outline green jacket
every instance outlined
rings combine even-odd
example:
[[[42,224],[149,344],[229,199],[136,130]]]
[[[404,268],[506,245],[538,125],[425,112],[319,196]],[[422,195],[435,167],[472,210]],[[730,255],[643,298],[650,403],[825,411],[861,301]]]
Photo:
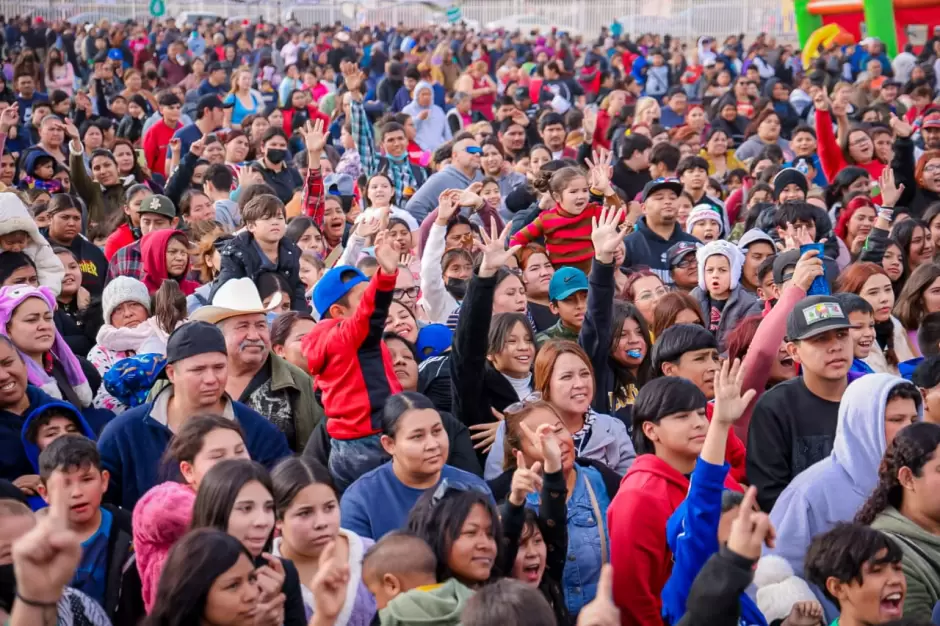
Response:
[[[537,347],[541,347],[543,344],[552,339],[562,339],[577,342],[579,336],[577,332],[572,331],[562,324],[560,318],[555,324],[541,332],[536,337]]]
[[[413,589],[394,597],[379,614],[381,626],[407,626],[411,625],[428,626],[459,626],[461,614],[468,599],[475,592],[454,579],[450,579],[446,583],[429,590]]]
[[[292,406],[296,436],[297,452],[302,452],[314,429],[324,417],[323,409],[316,399],[313,389],[313,380],[306,372],[271,352],[269,356],[271,364],[271,391],[280,391],[286,389],[293,389],[298,392]]]
[[[74,189],[86,204],[88,211],[88,222],[100,224],[117,214],[122,213],[122,207],[125,201],[125,188],[121,183],[105,188],[90,177],[86,169],[84,161],[84,152],[77,153],[73,152],[70,156],[71,183]]]
[[[934,605],[940,600],[940,537],[926,531],[892,507],[888,507],[872,522],[871,527],[885,533],[898,543],[903,552],[902,567],[907,580],[907,591],[904,602],[904,617],[930,622]]]

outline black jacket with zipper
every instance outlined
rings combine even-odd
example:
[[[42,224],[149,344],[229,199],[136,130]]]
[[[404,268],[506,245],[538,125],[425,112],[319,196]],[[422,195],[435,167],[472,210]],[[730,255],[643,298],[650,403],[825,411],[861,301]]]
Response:
[[[251,232],[242,232],[230,240],[221,252],[221,269],[213,284],[209,299],[211,301],[219,287],[229,280],[245,277],[251,278],[254,283],[264,271],[273,271],[265,268]],[[299,277],[300,266],[299,262],[301,251],[289,238],[285,237],[280,240],[276,270],[286,281],[290,288],[291,298],[291,310],[308,313],[309,309],[305,294],[305,288]]]

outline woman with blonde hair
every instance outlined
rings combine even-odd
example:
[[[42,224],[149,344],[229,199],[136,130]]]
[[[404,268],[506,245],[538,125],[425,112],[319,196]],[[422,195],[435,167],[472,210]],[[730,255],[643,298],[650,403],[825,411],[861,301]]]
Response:
[[[468,67],[467,71],[458,79],[455,85],[455,91],[470,94],[472,101],[471,110],[479,112],[486,120],[493,120],[494,116],[493,110],[496,99],[497,87],[488,74],[487,64],[483,61],[477,61]]]
[[[229,93],[223,101],[225,106],[223,127],[241,128],[241,123],[247,116],[261,113],[264,108],[264,101],[260,94],[252,89],[252,70],[247,67],[241,67],[235,71],[232,78],[231,89]]]
[[[634,111],[634,125],[642,125],[651,126],[661,118],[661,108],[658,102],[653,97],[644,96],[637,100]]]

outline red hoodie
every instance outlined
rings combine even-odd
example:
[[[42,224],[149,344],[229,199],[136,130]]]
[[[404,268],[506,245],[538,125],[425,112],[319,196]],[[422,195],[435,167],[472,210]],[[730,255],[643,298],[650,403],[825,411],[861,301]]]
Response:
[[[141,280],[147,287],[151,294],[155,293],[160,287],[162,283],[170,278],[167,271],[166,260],[166,252],[170,238],[175,235],[181,235],[185,240],[185,235],[182,231],[171,229],[166,229],[151,232],[141,238],[141,252],[143,268],[143,273]],[[182,279],[176,279],[182,292],[186,295],[190,295],[201,285],[197,282],[186,278],[190,271],[190,261],[188,260]]]
[[[613,585],[614,601],[621,611],[621,626],[663,626],[661,592],[671,573],[672,555],[667,546],[666,529],[668,519],[685,498],[689,489],[689,480],[653,453],[638,456],[622,480],[617,494],[609,506],[607,518],[614,578]],[[725,482],[726,488],[740,491],[741,487],[729,475]]]

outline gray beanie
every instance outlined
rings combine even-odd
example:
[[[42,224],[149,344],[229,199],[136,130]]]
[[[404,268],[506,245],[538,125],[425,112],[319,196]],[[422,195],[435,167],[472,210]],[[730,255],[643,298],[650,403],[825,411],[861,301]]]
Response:
[[[106,324],[111,324],[111,316],[114,310],[124,302],[135,302],[141,304],[146,310],[149,316],[151,312],[151,298],[147,287],[139,280],[126,276],[118,276],[108,283],[103,291],[102,296],[103,319]]]

